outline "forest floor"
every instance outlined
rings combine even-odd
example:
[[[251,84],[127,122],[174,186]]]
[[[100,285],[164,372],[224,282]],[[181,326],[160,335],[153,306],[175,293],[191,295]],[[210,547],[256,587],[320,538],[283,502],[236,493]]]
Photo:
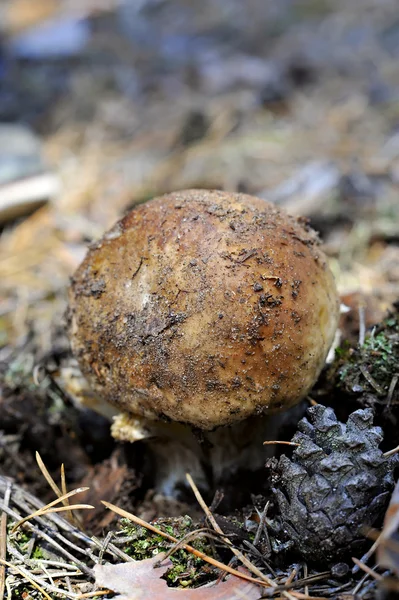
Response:
[[[274,202],[293,214],[306,216],[321,236],[344,307],[336,343],[338,351],[310,395],[313,402],[332,407],[343,423],[354,410],[371,407],[385,437],[381,448],[385,453],[399,445],[399,326],[396,302],[399,296],[399,22],[395,0],[248,1],[244,12],[239,1],[144,3],[132,20],[112,13],[91,18],[92,33],[86,48],[74,59],[14,60],[0,80],[0,122],[21,122],[30,126],[41,139],[45,159],[62,182],[59,197],[23,218],[3,224],[0,238],[0,582],[9,598],[112,598],[114,579],[137,575],[96,573],[97,581],[106,580],[105,591],[95,591],[93,566],[103,562],[131,564],[131,558],[152,559],[176,543],[129,521],[132,515],[179,539],[195,530],[212,527],[212,514],[218,523],[212,539],[190,535],[185,542],[235,570],[240,563],[237,553],[246,555],[245,573],[262,578],[261,588],[233,577],[213,588],[197,587],[220,576],[221,570],[178,548],[166,577],[168,585],[182,587],[190,600],[189,586],[196,587],[197,599],[274,597],[363,599],[387,598],[397,592],[398,554],[378,567],[374,556],[355,566],[351,556],[341,556],[334,562],[310,561],[272,540],[276,500],[270,485],[270,469],[229,483],[206,498],[212,509],[202,509],[189,485],[180,499],[165,498],[153,490],[145,444],[125,445],[112,440],[107,419],[79,403],[80,383],[65,331],[68,280],[84,256],[88,246],[134,205],[165,192],[188,188],[213,188],[250,193]],[[90,487],[69,501],[96,507],[82,512],[39,515],[11,532],[16,522],[70,490]],[[168,598],[166,587],[144,562],[137,594],[123,598]],[[295,419],[279,439],[290,440],[299,419]],[[373,543],[365,535],[358,561]],[[115,510],[107,510],[100,501],[111,503]],[[302,415],[310,404],[304,400]]]

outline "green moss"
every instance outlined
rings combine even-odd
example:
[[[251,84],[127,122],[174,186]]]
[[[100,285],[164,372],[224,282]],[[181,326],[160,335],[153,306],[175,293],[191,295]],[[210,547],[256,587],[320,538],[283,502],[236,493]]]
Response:
[[[351,347],[348,341],[344,340],[341,346],[337,347],[335,350],[335,356],[336,360],[339,359],[345,359],[347,355],[347,354]]]
[[[16,532],[11,534],[11,530],[16,523],[12,522],[7,525],[8,533],[12,538],[13,544],[16,545],[19,550],[24,555],[28,550],[29,545],[32,543],[32,533],[28,530],[22,528],[24,527],[20,527]],[[31,558],[36,559],[42,559],[47,557],[45,551],[36,543],[32,553]]]
[[[399,355],[399,314],[397,311],[388,316],[383,322],[368,333],[363,344],[356,348],[352,348],[346,343],[336,350],[336,357],[333,369],[338,386],[350,393],[359,393],[368,392],[380,397],[386,397],[393,378],[398,373]]]
[[[45,554],[43,550],[38,546],[36,546],[32,554],[32,558],[38,560],[43,559],[45,558]]]
[[[215,579],[214,573],[204,561],[184,550],[178,550],[169,557],[173,564],[164,577],[170,587],[196,587]],[[136,560],[151,558],[162,552],[166,552],[176,544],[159,535],[155,534],[143,527],[137,526],[124,518],[120,522],[123,534],[131,538],[123,550]],[[178,539],[182,539],[186,535],[199,527],[187,516],[171,519],[158,519],[155,524],[159,529]],[[189,542],[191,546],[208,555],[214,555],[206,537],[200,537]]]

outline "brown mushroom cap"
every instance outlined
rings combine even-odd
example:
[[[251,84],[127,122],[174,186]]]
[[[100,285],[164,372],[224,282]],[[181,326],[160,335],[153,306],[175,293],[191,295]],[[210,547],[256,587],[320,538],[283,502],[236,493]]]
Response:
[[[287,215],[268,202],[251,196],[217,191],[188,190],[163,196],[136,207],[97,243],[93,245],[72,279],[70,290],[69,330],[73,350],[84,372],[96,390],[122,410],[151,419],[174,420],[207,430],[247,418],[252,415],[280,411],[296,403],[308,393],[323,366],[337,326],[339,305],[335,284],[316,234],[301,220]]]

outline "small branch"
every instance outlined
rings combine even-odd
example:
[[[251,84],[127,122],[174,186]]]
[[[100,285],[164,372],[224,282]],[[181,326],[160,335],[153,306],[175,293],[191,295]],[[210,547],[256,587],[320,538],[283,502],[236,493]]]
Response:
[[[292,571],[288,578],[287,579],[285,583],[285,585],[287,585],[289,586],[293,581],[298,572],[298,568],[296,566]],[[308,593],[307,591],[306,593]]]
[[[355,564],[357,566],[363,571],[378,581],[382,580],[383,579],[382,575],[379,574],[359,560],[359,559],[352,557],[352,560]],[[375,568],[379,567],[378,566],[377,564],[374,568]]]
[[[317,582],[324,579],[328,579],[331,575],[331,571],[327,571],[305,577],[302,579],[298,579],[288,584],[287,581],[285,584],[279,585],[273,590],[276,591],[292,590],[295,588],[301,588],[305,586],[305,595],[308,595],[308,584]]]
[[[258,544],[260,540],[265,524],[270,501],[267,501],[263,510],[257,530],[253,541],[253,545],[256,547]],[[271,547],[269,537],[266,529],[267,546],[268,546],[269,555],[271,552]]]
[[[384,390],[372,376],[364,365],[360,365],[359,368],[364,377],[371,386],[372,387],[376,390],[378,394],[383,395],[385,394]]]
[[[356,597],[357,594],[360,590],[365,582],[369,577],[369,573],[365,573],[363,577],[361,579],[356,585],[351,592],[352,597]]]
[[[110,590],[105,590],[101,591],[98,591],[90,592],[78,595],[77,598],[77,600],[88,598],[93,598],[99,596],[108,595],[114,593]]]
[[[37,536],[43,539],[51,546],[57,550],[63,557],[67,559],[81,570],[85,574],[94,579],[93,571],[75,556],[66,550],[64,546],[68,545],[73,547],[75,551],[81,551],[82,553],[87,555],[87,550],[84,550],[72,544],[64,537],[53,529],[51,531],[51,535],[42,530],[28,521],[26,524],[27,528]],[[0,510],[4,511],[16,521],[20,516],[13,510],[0,503]],[[62,544],[58,543],[54,538],[57,538]]]
[[[14,533],[18,528],[27,521],[37,516],[44,516],[48,512],[60,512],[64,510],[69,510],[70,506],[66,507],[59,507],[56,509],[52,509],[53,506],[59,503],[64,501],[65,499],[87,490],[90,489],[87,487],[81,487],[83,488],[78,488],[60,497],[48,504],[27,516],[22,519],[15,524],[10,533]],[[78,505],[76,506],[87,508],[94,508],[93,506],[87,505]]]
[[[35,455],[37,463],[44,477],[57,497],[60,498],[63,494],[63,493],[57,485],[54,480],[51,476],[42,459],[38,451],[36,451]]]
[[[307,396],[306,399],[310,404],[312,406],[317,406],[318,404],[318,402],[314,400],[314,399],[309,396]]]
[[[308,566],[306,562],[305,561],[303,568],[303,572],[305,580],[308,576]],[[309,593],[309,588],[307,584],[305,587],[305,594],[308,595]]]
[[[64,495],[65,496],[68,492],[66,482],[65,471],[64,462],[63,464],[62,462],[60,471],[61,479],[61,485],[62,495]],[[73,514],[71,510],[68,510],[66,517],[72,523],[76,525]],[[64,506],[69,506],[69,500],[67,497],[64,502],[63,501]]]
[[[46,593],[44,589],[35,582],[26,571],[26,570],[5,560],[1,559],[0,560],[0,564],[1,564],[9,568],[11,568],[15,570],[26,579],[28,580],[30,584],[34,587],[48,600],[52,600],[50,596]]]
[[[220,536],[217,536],[214,531],[208,528],[202,528],[190,532],[185,535],[180,541],[167,551],[160,562],[163,562],[178,550],[184,548],[185,544],[201,537],[205,537],[220,542],[221,540]]]
[[[300,600],[331,600],[330,598],[314,596],[307,595],[306,593],[295,592],[291,592],[292,596],[299,599]]]
[[[359,326],[359,333],[358,344],[359,346],[363,346],[365,339],[366,328],[365,319],[365,306],[363,302],[360,302],[358,306]]]
[[[396,447],[388,451],[383,454],[384,457],[387,458],[394,455],[395,454],[399,452],[399,446]]]
[[[387,396],[387,408],[390,407],[395,389],[399,379],[399,374],[395,374],[392,378],[389,388]]]
[[[295,443],[288,441],[268,440],[263,442],[263,445],[284,445],[295,446],[299,447],[300,445],[299,443]]]

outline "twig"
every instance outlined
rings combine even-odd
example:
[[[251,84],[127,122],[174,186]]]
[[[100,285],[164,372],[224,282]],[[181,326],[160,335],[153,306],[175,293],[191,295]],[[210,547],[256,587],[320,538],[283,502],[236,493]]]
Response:
[[[263,445],[282,445],[297,446],[297,447],[301,445],[299,443],[295,443],[288,441],[268,440],[263,442]]]
[[[369,577],[369,573],[365,573],[363,577],[361,579],[356,585],[351,592],[351,595],[354,596],[359,592],[365,582]]]
[[[44,576],[47,576],[50,582],[50,585],[54,588],[56,587],[54,583],[54,580],[52,574],[50,573],[49,572],[43,564],[42,569],[46,575]],[[31,570],[31,574],[32,576],[32,572]]]
[[[15,570],[26,579],[28,580],[30,584],[34,587],[48,600],[52,600],[51,598],[40,585],[36,583],[26,571],[26,570],[5,560],[1,559],[0,560],[0,564],[1,564],[9,568],[13,568]]]
[[[383,579],[382,575],[379,574],[359,560],[359,559],[352,557],[353,562],[362,570],[369,575],[375,579],[379,581]],[[378,566],[377,564],[374,568],[375,568],[379,567]]]
[[[52,531],[53,536],[49,535],[29,522],[27,522],[25,526],[37,536],[42,538],[52,546],[57,549],[59,553],[76,565],[83,572],[90,577],[94,578],[93,571],[82,562],[65,549],[63,545],[61,545],[52,537],[58,537],[63,544],[73,545],[68,540],[59,534],[56,534]],[[19,517],[13,510],[5,506],[0,503],[0,510],[4,511],[16,521]],[[84,551],[76,546],[73,546],[75,550],[80,550],[87,555],[87,551]]]
[[[7,513],[3,511],[1,516],[0,529],[0,559],[4,561],[6,560],[7,548]],[[4,600],[5,582],[6,568],[3,563],[0,568],[0,600]],[[8,483],[5,494],[4,499],[4,503],[8,508],[11,492],[11,483]]]
[[[66,578],[70,578],[72,576],[78,577],[82,575],[81,571],[77,569],[74,570],[76,571],[54,571],[46,569],[44,565],[39,568],[32,568],[31,572],[36,574],[37,573],[45,573],[47,574],[43,576],[43,578],[47,577],[52,578],[57,578],[57,579],[62,577]]]
[[[323,579],[328,579],[331,575],[331,571],[327,571],[312,575],[305,578],[294,581],[288,584],[289,583],[278,585],[273,589],[273,593],[278,591],[289,590],[306,586],[309,584],[314,583]],[[309,594],[306,591],[305,594]]]
[[[397,384],[399,379],[399,374],[395,374],[392,378],[388,391],[386,403],[387,408],[389,408],[392,401],[393,395]]]
[[[89,546],[93,546],[95,544],[90,537],[63,518],[56,513],[54,514],[47,514],[45,518],[62,531],[66,532],[83,543]],[[14,504],[20,509],[24,511],[28,514],[31,512],[31,507],[27,505],[30,504],[35,508],[40,509],[44,506],[37,497],[34,496],[19,486],[14,485],[12,499]],[[4,490],[8,480],[0,474],[0,490]],[[48,524],[43,521],[41,517],[37,517],[37,522],[48,528]],[[21,516],[16,516],[14,520],[18,520]],[[62,538],[62,535],[57,533],[57,537]]]
[[[66,498],[67,490],[64,464],[61,464],[61,490],[57,485],[46,467],[39,453],[37,450],[35,455],[37,463],[43,475],[50,486],[58,498],[65,497],[63,501],[64,506],[69,506],[69,501],[67,497]],[[67,518],[71,524],[75,525],[80,524],[78,517],[71,512],[67,516]]]
[[[188,533],[164,554],[161,562],[165,561],[168,558],[178,550],[184,547],[187,542],[194,540],[200,537],[207,537],[208,539],[212,539],[216,541],[220,541],[220,537],[216,535],[214,531],[208,528],[203,528],[192,531]]]
[[[292,571],[288,578],[287,579],[285,583],[286,585],[290,585],[293,581],[298,572],[298,568],[296,566]],[[308,593],[307,591],[306,593]]]
[[[198,502],[205,513],[208,520],[216,531],[221,535],[225,537],[224,533],[219,526],[209,508],[203,499],[200,493],[198,488],[192,478],[190,474],[186,473],[186,478]],[[226,539],[231,546],[231,541]]]
[[[385,394],[384,390],[372,376],[364,365],[360,365],[359,368],[364,377],[371,386],[372,387],[376,390],[378,394],[383,395]]]
[[[308,576],[308,567],[307,563],[304,563],[303,568],[303,573],[305,580]],[[309,589],[307,584],[305,587],[305,594],[308,595],[309,593]]]
[[[11,540],[8,541],[8,546],[7,550],[10,555],[17,559],[17,561],[24,563],[26,562],[25,559],[24,555],[14,546]]]
[[[374,540],[374,542],[367,552],[362,556],[359,562],[365,564],[374,553],[382,541],[383,537],[383,532],[381,532],[369,529],[367,532],[364,532],[364,535],[369,538]],[[352,574],[359,572],[359,567],[355,560],[355,567],[352,568]]]
[[[388,537],[392,533],[391,529],[385,528],[381,531],[376,530],[372,528],[368,528],[366,531],[362,531],[366,537],[374,541],[373,545],[370,548],[361,558],[359,562],[364,565],[375,552],[380,545],[382,545],[387,548],[397,553],[399,552],[399,543],[396,541]],[[360,569],[355,560],[355,564],[358,566],[353,567],[352,572],[354,574]],[[385,454],[393,453],[398,449],[394,449]],[[395,522],[393,522],[391,526],[396,530]]]
[[[64,562],[52,560],[35,558],[36,559],[31,559],[31,561],[40,566],[41,564],[45,564],[48,566],[53,567],[57,567],[65,569],[68,569],[73,571],[76,570],[76,565],[72,565]]]
[[[244,556],[241,551],[240,551],[233,546],[231,542],[226,536],[216,521],[202,497],[197,487],[190,474],[186,473],[186,477],[198,502],[205,513],[209,521],[215,529],[226,541],[234,555],[253,573],[271,587],[275,587],[278,585],[263,573]],[[292,596],[287,592],[283,592],[284,595],[292,600]]]
[[[66,483],[65,470],[64,463],[62,463],[60,468],[61,484],[62,495],[66,496],[68,492]],[[76,520],[75,522],[74,516],[71,510],[69,510],[66,516],[68,520],[76,525]],[[69,499],[65,497],[64,506],[69,506]]]
[[[34,512],[25,517],[16,523],[10,532],[13,533],[23,524],[27,521],[33,518],[38,516],[42,516],[50,512],[60,512],[69,509],[65,507],[59,507],[55,509],[50,508],[55,505],[70,497],[89,489],[88,487],[81,487],[83,488],[78,488],[60,497]],[[94,507],[90,505],[77,505],[81,507],[93,509]]]
[[[58,498],[63,497],[63,493],[57,485],[51,476],[44,463],[40,456],[39,452],[36,451],[35,455],[37,463],[44,477]]]
[[[106,551],[108,546],[112,539],[113,535],[113,531],[109,531],[106,536],[101,545],[100,551],[99,554],[99,560],[98,564],[102,564],[104,554]]]
[[[95,508],[91,505],[81,504],[77,504],[75,505],[70,505],[67,507],[63,506],[59,507],[55,507],[49,508],[40,513],[33,513],[27,517],[26,517],[24,522],[29,519],[39,515],[40,516],[46,516],[47,514],[61,512],[66,512],[70,510],[85,509],[91,509]]]
[[[387,458],[399,452],[399,446],[396,447],[388,451],[383,454],[384,457]]]
[[[265,524],[270,501],[268,500],[265,505],[264,509],[260,518],[259,524],[253,541],[253,545],[256,547],[258,544],[260,540]],[[270,555],[271,551],[271,547],[269,538],[267,530],[265,530],[266,538],[267,542],[268,552]]]
[[[366,328],[365,319],[365,306],[363,302],[359,302],[358,308],[359,324],[359,333],[358,344],[359,346],[363,346],[365,339]]]
[[[119,548],[115,544],[108,542],[104,550],[104,542],[93,536],[92,540],[96,546],[100,549],[100,554],[102,550],[104,554],[105,550],[106,552],[115,558],[118,558],[126,562],[134,562],[134,559]]]
[[[224,497],[224,493],[220,490],[217,489],[216,491],[213,499],[210,506],[210,510],[213,512],[217,510],[217,508],[223,499]]]
[[[314,400],[314,399],[309,396],[307,396],[306,399],[311,405],[312,406],[317,406],[318,404],[318,402]]]
[[[277,578],[277,574],[271,566],[267,561],[264,554],[257,548],[248,540],[243,540],[243,544],[248,548],[252,555],[258,557],[268,571],[270,573],[274,576],[273,577]]]
[[[40,577],[34,575],[33,570],[27,571],[22,565],[20,568],[27,572],[32,579],[42,587],[50,592],[61,595],[63,597],[70,598],[73,600],[79,595],[72,591],[68,592],[67,591],[56,586],[50,577],[57,577],[57,573],[50,573],[45,569],[45,575]],[[14,556],[23,563],[26,562],[23,556],[11,546],[10,550],[10,554]],[[49,583],[45,581],[44,577],[49,577],[51,582]],[[15,563],[12,563],[12,566],[15,567]],[[42,573],[42,569],[38,572]],[[80,571],[78,575],[81,575]],[[65,574],[60,574],[65,576]]]
[[[110,590],[104,590],[102,591],[97,591],[85,593],[81,594],[77,596],[77,599],[91,598],[104,595],[112,594],[113,592]]]
[[[311,596],[307,594],[298,592],[291,592],[292,596],[301,600],[331,600],[325,597]]]
[[[212,565],[220,569],[247,581],[259,585],[269,587],[265,581],[248,576],[243,573],[228,566],[198,550],[189,545],[185,544],[184,549]],[[153,525],[126,511],[106,501],[101,501],[104,506],[125,518],[126,518],[143,527],[175,543],[179,543],[179,540],[173,536],[169,535]]]

